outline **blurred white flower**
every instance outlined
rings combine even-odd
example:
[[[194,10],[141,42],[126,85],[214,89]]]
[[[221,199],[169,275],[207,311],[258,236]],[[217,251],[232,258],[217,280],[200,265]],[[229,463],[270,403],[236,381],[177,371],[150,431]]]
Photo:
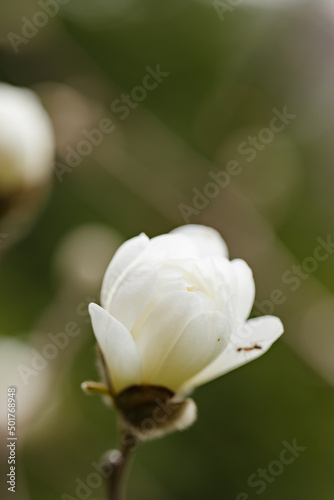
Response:
[[[29,89],[19,88],[0,82],[0,193],[9,193],[22,189],[38,186],[48,181],[52,174],[52,163],[54,152],[54,136],[51,121],[35,93]]]
[[[17,430],[21,436],[25,434],[36,420],[40,413],[50,389],[51,379],[51,371],[47,366],[43,371],[43,375],[36,377],[27,385],[20,373],[20,366],[30,366],[32,356],[31,351],[32,347],[28,344],[15,338],[0,336],[0,374],[3,403],[0,407],[0,435],[6,435],[8,417],[7,406],[5,402],[8,387],[15,387],[17,398]]]
[[[55,142],[51,121],[35,93],[27,89],[19,88],[0,82],[0,252],[5,251],[26,233],[39,213],[50,191],[51,182],[53,173],[53,159],[55,151]]]
[[[167,401],[178,401],[182,407],[184,395],[194,388],[231,370],[263,354],[283,332],[283,326],[278,318],[270,316],[246,321],[254,303],[255,287],[251,270],[243,260],[229,261],[227,247],[220,235],[212,228],[196,225],[187,225],[179,228],[168,234],[149,239],[144,233],[124,243],[115,254],[104,277],[101,296],[102,307],[92,303],[89,308],[94,331],[106,365],[110,389],[116,404],[130,424],[135,425],[141,420],[136,415],[137,410],[145,416],[144,406],[158,398],[159,389],[163,388],[160,397]],[[180,427],[190,425],[195,417],[194,407],[190,412],[187,399],[187,417]]]

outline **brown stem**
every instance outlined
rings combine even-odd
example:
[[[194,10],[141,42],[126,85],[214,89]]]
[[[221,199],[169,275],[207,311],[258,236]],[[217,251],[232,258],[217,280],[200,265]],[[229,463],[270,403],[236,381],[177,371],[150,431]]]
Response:
[[[125,486],[124,482],[126,470],[131,456],[134,453],[138,446],[138,440],[129,431],[123,431],[121,434],[120,451],[117,453],[110,451],[107,456],[107,460],[110,466],[111,473],[107,480],[107,496],[108,500],[124,500],[125,496]]]

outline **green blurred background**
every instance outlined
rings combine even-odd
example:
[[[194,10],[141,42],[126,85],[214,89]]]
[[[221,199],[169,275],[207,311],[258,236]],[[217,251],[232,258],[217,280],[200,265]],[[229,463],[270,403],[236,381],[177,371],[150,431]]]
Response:
[[[264,357],[197,390],[195,396],[200,418],[190,430],[143,445],[135,457],[129,478],[128,499],[271,499],[333,500],[334,418],[333,255],[302,279],[294,292],[282,279],[283,274],[313,255],[319,237],[325,239],[333,232],[334,94],[334,6],[332,2],[263,2],[226,2],[218,8],[211,2],[188,0],[70,0],[15,53],[8,33],[21,34],[24,18],[32,20],[41,7],[36,1],[2,1],[0,27],[0,80],[36,90],[54,122],[57,142],[55,173],[48,199],[26,236],[6,251],[0,262],[0,335],[14,337],[41,349],[49,340],[48,334],[63,331],[67,321],[75,321],[81,332],[28,386],[33,396],[31,413],[19,428],[19,463],[17,500],[56,500],[67,494],[75,498],[76,478],[85,482],[104,452],[117,444],[115,415],[99,398],[83,395],[79,383],[99,377],[95,363],[95,342],[86,311],[87,302],[96,300],[104,268],[121,241],[143,231],[153,237],[185,223],[179,204],[192,206],[195,188],[203,193],[212,172],[222,172],[230,160],[238,161],[242,169],[204,208],[191,216],[189,222],[211,225],[220,231],[230,248],[231,256],[244,258],[254,270],[258,304],[264,304],[285,323],[285,335]],[[247,483],[249,476],[278,458],[284,442],[294,440],[307,449],[259,494]],[[296,117],[249,161],[238,149],[241,143],[268,126],[275,110],[286,109]],[[116,128],[75,167],[60,174],[69,146],[75,150],[85,137],[82,131],[96,129],[102,117],[111,119]],[[122,120],[120,113],[111,110],[111,104],[141,84],[149,66],[170,74]],[[286,300],[277,306],[267,302],[273,289],[281,289]],[[9,363],[4,350],[0,354],[3,369],[15,371],[15,360]],[[103,500],[103,486],[93,489],[87,498]]]

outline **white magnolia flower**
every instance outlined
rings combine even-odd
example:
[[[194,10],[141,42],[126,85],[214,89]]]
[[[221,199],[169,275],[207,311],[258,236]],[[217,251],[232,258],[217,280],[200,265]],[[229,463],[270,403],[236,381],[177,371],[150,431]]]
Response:
[[[19,88],[8,84],[0,83],[0,191],[4,193],[32,187],[42,184],[52,176],[52,163],[54,152],[54,136],[51,121],[35,93],[29,89]]]
[[[136,426],[147,410],[139,411],[140,417],[135,416],[134,407],[150,403],[158,397],[165,402],[176,402],[179,413],[175,426],[184,427],[192,423],[195,417],[194,404],[189,400],[184,401],[184,396],[196,387],[224,374],[264,353],[283,332],[283,326],[278,318],[270,316],[246,321],[254,303],[255,287],[251,270],[243,260],[238,259],[229,261],[227,247],[220,235],[212,228],[196,225],[186,225],[166,234],[151,239],[142,234],[124,243],[115,254],[105,274],[101,296],[102,308],[92,302],[89,307],[94,332],[98,342],[108,374],[109,388],[116,404],[129,424]]]

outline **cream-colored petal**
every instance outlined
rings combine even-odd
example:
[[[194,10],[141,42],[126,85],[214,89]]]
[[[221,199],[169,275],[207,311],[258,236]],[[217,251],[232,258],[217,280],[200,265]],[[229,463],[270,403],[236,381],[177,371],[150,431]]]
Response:
[[[228,250],[227,246],[225,242],[219,233],[214,229],[210,227],[202,225],[190,224],[176,228],[170,234],[181,234],[186,236],[192,240],[198,249],[200,258],[218,256],[228,257]]]
[[[180,234],[176,233],[163,234],[155,237],[150,240],[149,245],[145,253],[145,259],[149,259],[157,252],[163,251],[166,255],[166,259],[175,259],[184,258],[199,257],[199,252],[197,246],[194,241],[193,241],[182,234]]]
[[[171,351],[154,379],[155,384],[164,386],[176,391],[189,379],[194,376],[217,358],[228,344],[230,329],[229,320],[225,315],[219,312],[209,312],[198,315],[189,323]]]
[[[252,271],[245,261],[240,259],[236,259],[231,261],[231,265],[235,274],[236,280],[237,310],[236,308],[237,318],[240,324],[248,318],[253,306],[254,301],[255,297],[255,285],[253,277]]]
[[[142,380],[142,374],[141,359],[134,341],[129,331],[118,321],[105,310],[96,304],[92,303],[89,306],[89,311],[91,316],[93,329],[98,343],[105,359],[109,372],[113,387],[116,393],[131,385],[140,384]]]
[[[131,239],[122,244],[118,250],[117,250],[108,267],[103,280],[101,292],[101,303],[104,308],[108,309],[111,298],[110,293],[115,283],[127,269],[138,257],[145,249],[149,242],[149,238],[143,233]]]
[[[130,331],[148,304],[152,296],[156,286],[157,280],[157,270],[147,265],[138,265],[121,280],[114,292],[109,306],[108,311]]]
[[[281,335],[284,330],[282,323],[277,317],[271,316],[266,316],[260,318],[252,319],[243,325],[236,334],[232,335],[227,347],[215,361],[208,366],[185,384],[183,389],[187,390],[203,384],[220,376],[264,354]]]
[[[133,332],[136,344],[142,359],[143,367],[143,381],[149,384],[161,366],[191,320],[200,314],[212,310],[216,310],[215,303],[207,296],[200,292],[177,291],[156,298],[156,303],[150,314],[137,332]]]

